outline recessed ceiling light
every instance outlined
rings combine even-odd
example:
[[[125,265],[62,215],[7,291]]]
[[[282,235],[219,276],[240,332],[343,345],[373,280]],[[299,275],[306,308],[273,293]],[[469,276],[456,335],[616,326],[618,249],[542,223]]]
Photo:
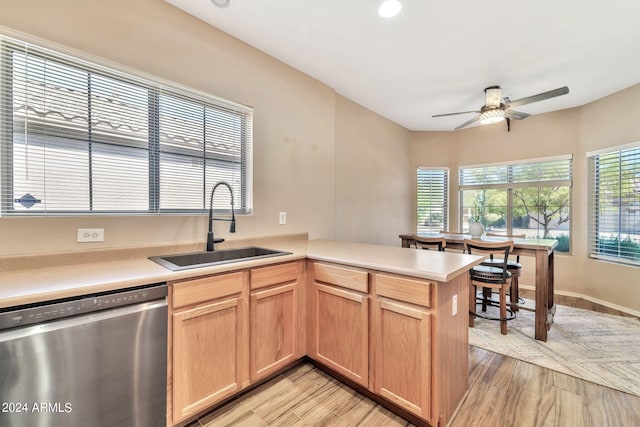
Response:
[[[378,13],[381,17],[386,18],[390,18],[395,16],[399,13],[402,8],[402,3],[398,0],[386,0],[378,7]]]
[[[226,8],[230,7],[231,3],[231,0],[211,0],[212,3],[219,8]]]

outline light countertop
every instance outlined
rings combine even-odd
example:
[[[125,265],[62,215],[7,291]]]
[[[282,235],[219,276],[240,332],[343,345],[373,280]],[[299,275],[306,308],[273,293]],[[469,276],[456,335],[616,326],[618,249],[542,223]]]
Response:
[[[0,272],[0,308],[106,291],[140,285],[176,280],[255,267],[307,258],[317,260],[344,264],[369,269],[412,276],[442,282],[448,281],[481,262],[482,257],[477,256],[419,250],[396,247],[326,240],[306,240],[296,239],[289,241],[277,239],[272,242],[265,242],[257,245],[292,253],[286,255],[172,272],[143,256],[75,264],[72,263],[5,271]]]

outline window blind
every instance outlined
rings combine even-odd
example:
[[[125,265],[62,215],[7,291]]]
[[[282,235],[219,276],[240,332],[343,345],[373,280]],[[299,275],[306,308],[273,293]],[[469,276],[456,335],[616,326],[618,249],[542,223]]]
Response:
[[[640,265],[640,143],[635,146],[613,149],[609,151],[588,154],[589,172],[589,225],[590,255],[595,258],[605,259],[611,261],[636,265]]]
[[[250,213],[252,208],[252,109],[191,90],[93,63],[39,46],[0,35],[0,145],[1,215],[81,214],[98,213],[163,213],[202,212],[208,208],[210,191],[218,181],[227,181],[234,190],[235,207],[239,213]],[[215,200],[217,209],[230,210],[230,194],[221,191]]]
[[[419,167],[417,170],[417,233],[436,232],[447,229],[448,213],[448,169]]]
[[[480,166],[461,167],[459,174],[460,189],[485,188],[500,188],[529,187],[532,183],[544,185],[566,185],[571,183],[572,163],[571,156],[553,159],[545,159],[505,164]]]

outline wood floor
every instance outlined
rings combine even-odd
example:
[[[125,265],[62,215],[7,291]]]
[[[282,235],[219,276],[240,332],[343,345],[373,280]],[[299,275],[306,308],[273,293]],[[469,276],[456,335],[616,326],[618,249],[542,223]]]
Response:
[[[474,347],[470,347],[470,389],[450,423],[449,427],[505,427],[509,426],[606,427],[627,427],[640,426],[640,398],[578,379],[564,374]],[[192,423],[188,427],[250,426],[412,426],[408,422],[383,408],[309,364],[302,364],[288,371],[240,398]]]

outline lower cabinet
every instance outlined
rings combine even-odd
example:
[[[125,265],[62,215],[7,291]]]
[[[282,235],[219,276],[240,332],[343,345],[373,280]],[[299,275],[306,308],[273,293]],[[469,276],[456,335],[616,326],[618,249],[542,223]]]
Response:
[[[168,425],[180,423],[244,389],[251,383],[260,380],[304,356],[306,352],[305,304],[303,284],[305,261],[298,261],[175,282],[171,283],[171,317],[169,379]]]
[[[397,405],[425,419],[430,419],[431,397],[431,315],[424,310],[396,301],[377,298],[374,304],[374,323],[372,327],[375,337],[373,348],[375,364],[374,369],[374,392],[388,399]]]
[[[368,355],[369,349],[368,330],[369,300],[367,296],[351,290],[313,283],[312,331],[313,341],[310,347],[310,356],[350,379],[366,387],[368,386]]]
[[[212,277],[178,284],[174,289],[174,299],[180,300],[180,294],[192,291],[193,286],[202,285],[214,290],[217,282],[235,285],[227,291],[234,293],[212,301],[207,301],[194,307],[181,310],[174,310],[172,317],[173,328],[172,377],[172,405],[174,422],[193,415],[240,390],[244,386],[245,340],[245,306],[242,294],[242,275],[233,274]]]
[[[250,316],[250,376],[252,382],[260,379],[284,367],[304,355],[304,326],[301,321],[304,310],[301,302],[301,286],[300,279],[304,262],[283,264],[255,269],[251,271]]]
[[[309,356],[364,387],[368,387],[369,353],[369,316],[368,273],[362,270],[333,264],[309,261],[307,271],[310,276],[309,314],[308,351]]]
[[[431,302],[431,283],[427,281],[389,274],[375,273],[374,278],[375,297],[371,328],[374,339],[372,354],[374,362],[373,391],[383,397],[388,399],[397,405],[427,420],[431,420],[432,396],[432,316],[430,308]]]
[[[305,354],[334,371],[433,425],[446,425],[468,388],[468,317],[460,313],[467,313],[469,276],[461,274],[444,283],[320,261],[300,260],[172,283],[170,313],[172,326],[169,338],[171,348],[168,414],[169,425],[182,424],[228,397],[290,365]]]

